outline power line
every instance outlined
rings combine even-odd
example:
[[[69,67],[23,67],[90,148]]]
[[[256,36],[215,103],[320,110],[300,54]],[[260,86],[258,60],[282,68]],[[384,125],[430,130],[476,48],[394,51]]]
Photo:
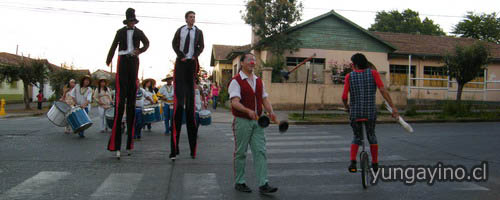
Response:
[[[238,4],[216,3],[212,3],[190,2],[168,1],[145,1],[123,0],[44,0],[47,1],[72,2],[85,2],[90,3],[88,2],[103,3],[124,3],[147,4],[174,4],[183,5],[181,4],[190,5],[197,5],[218,6],[239,6],[237,7],[245,6],[245,4]],[[367,10],[344,9],[334,9],[335,11],[350,12],[372,13],[376,13],[381,11]],[[433,14],[419,13],[420,15],[424,16],[437,17],[458,18],[462,18],[465,16],[447,15]],[[304,9],[313,10],[333,10],[330,8],[305,7]]]
[[[43,12],[47,13],[60,12],[67,12],[85,14],[103,15],[106,16],[118,16],[122,17],[124,15],[122,14],[103,12],[98,12],[92,11],[78,10],[62,8],[50,7],[51,6],[43,7],[27,7],[19,6],[5,5],[5,4],[1,6],[19,9],[29,10]],[[145,15],[138,15],[138,17],[156,19],[162,19],[176,21],[183,22],[186,20],[182,18],[177,18],[161,16]],[[204,24],[230,25],[247,25],[243,23],[233,23],[221,22],[201,21],[197,21],[197,23]]]

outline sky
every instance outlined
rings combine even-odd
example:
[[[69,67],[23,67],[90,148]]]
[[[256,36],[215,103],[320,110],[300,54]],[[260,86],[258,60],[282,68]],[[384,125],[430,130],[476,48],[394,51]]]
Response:
[[[105,64],[105,60],[116,31],[123,26],[122,22],[125,18],[125,10],[130,7],[135,8],[138,21],[137,27],[144,31],[150,42],[150,48],[144,53],[140,55],[140,66],[139,77],[152,78],[159,80],[172,70],[175,54],[171,46],[171,42],[176,29],[185,24],[184,15],[186,11],[191,10],[196,12],[196,26],[204,32],[205,49],[199,58],[201,66],[211,72],[210,59],[213,44],[236,45],[242,45],[249,44],[251,40],[251,27],[245,24],[241,17],[241,11],[245,9],[245,0],[0,0],[0,19],[2,19],[0,35],[0,52],[16,53],[16,47],[19,55],[29,56],[33,58],[46,58],[52,63],[58,65],[65,63],[77,69],[88,69],[93,72],[99,69],[110,70]],[[374,22],[376,11],[403,10],[409,8],[420,13],[421,19],[428,17],[441,26],[445,32],[450,33],[455,25],[470,11],[477,13],[484,13],[499,12],[500,1],[486,0],[465,1],[461,0],[426,0],[412,1],[390,0],[366,1],[302,0],[304,7],[302,21],[304,21],[333,10],[366,29]],[[113,62],[113,71],[116,71],[116,53]]]

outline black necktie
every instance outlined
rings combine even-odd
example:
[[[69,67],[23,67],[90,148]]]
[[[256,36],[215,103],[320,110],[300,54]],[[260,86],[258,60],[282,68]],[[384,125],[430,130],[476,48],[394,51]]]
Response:
[[[183,52],[185,55],[189,52],[190,40],[190,32],[192,29],[193,28],[188,28],[188,33],[185,40]]]

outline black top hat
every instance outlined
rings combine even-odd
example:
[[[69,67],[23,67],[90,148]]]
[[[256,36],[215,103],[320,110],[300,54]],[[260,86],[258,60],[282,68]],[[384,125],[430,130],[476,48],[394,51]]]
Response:
[[[136,24],[137,22],[138,24],[139,20],[137,20],[135,14],[135,10],[132,8],[128,8],[126,11],[126,18],[123,22],[123,24],[127,24],[130,21],[135,21]]]

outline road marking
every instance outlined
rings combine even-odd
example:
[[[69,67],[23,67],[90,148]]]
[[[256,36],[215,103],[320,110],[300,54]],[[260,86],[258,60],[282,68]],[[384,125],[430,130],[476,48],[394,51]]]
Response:
[[[270,147],[279,146],[293,146],[312,145],[316,145],[335,144],[350,144],[351,142],[351,140],[333,140],[329,141],[292,141],[274,142],[267,142],[266,146]]]
[[[346,162],[350,159],[349,158],[343,157],[310,157],[306,158],[276,158],[268,159],[268,163],[271,164],[281,164],[300,163],[319,163],[340,162]],[[403,161],[408,160],[398,155],[391,155],[387,156],[381,156],[380,159],[382,161]]]
[[[91,196],[91,200],[99,200],[103,199],[110,200],[119,200],[130,199],[136,189],[142,178],[144,174],[134,173],[114,173],[109,175],[106,179],[99,187]]]
[[[217,182],[216,175],[215,173],[185,173],[183,181],[183,199],[222,199],[221,191]]]
[[[349,172],[345,171],[346,172],[342,171],[330,169],[322,169],[306,170],[298,169],[296,170],[269,170],[268,175],[270,177],[281,177],[300,176],[324,176],[333,175],[346,174]]]
[[[67,176],[72,173],[66,172],[43,171],[28,179],[7,191],[0,196],[0,200],[23,199],[23,200],[32,199],[37,199],[41,198],[44,194],[52,188],[56,186],[54,183]]]
[[[272,141],[289,140],[298,140],[302,141],[315,140],[320,140],[335,139],[339,139],[343,137],[339,136],[328,136],[324,135],[326,136],[284,136],[278,137],[280,136],[268,137],[265,139],[268,141]]]
[[[343,184],[341,185],[318,185],[310,186],[312,185],[296,186],[280,186],[280,190],[285,191],[301,191],[301,194],[306,194],[310,195],[312,194],[316,195],[319,194],[323,195],[328,194],[350,194],[355,193],[366,192],[366,190],[363,190],[361,184]]]
[[[340,148],[303,148],[283,149],[267,149],[267,153],[270,154],[274,154],[293,153],[329,153],[342,152],[346,152],[350,151],[350,148],[348,147],[344,147]]]

